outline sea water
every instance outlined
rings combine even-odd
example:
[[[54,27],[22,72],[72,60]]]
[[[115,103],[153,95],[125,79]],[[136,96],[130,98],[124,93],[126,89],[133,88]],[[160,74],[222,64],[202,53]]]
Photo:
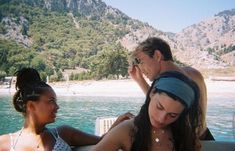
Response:
[[[58,96],[58,104],[60,108],[57,114],[57,118],[55,123],[48,125],[51,127],[62,125],[69,125],[79,129],[88,133],[94,134],[95,126],[95,122],[96,118],[101,117],[115,117],[126,112],[130,112],[136,115],[139,112],[140,108],[144,102],[144,98],[140,97],[100,97],[62,96]],[[217,95],[208,97],[208,103],[207,120],[209,129],[217,140],[223,140],[221,139],[231,140],[235,140],[234,127],[233,123],[233,119],[235,115],[235,96]],[[23,122],[23,116],[19,113],[14,110],[12,103],[12,96],[0,96],[0,135],[3,134],[16,131],[22,127]]]

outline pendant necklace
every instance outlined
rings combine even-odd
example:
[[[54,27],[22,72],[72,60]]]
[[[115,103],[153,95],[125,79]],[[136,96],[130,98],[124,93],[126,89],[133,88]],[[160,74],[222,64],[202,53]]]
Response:
[[[153,135],[154,141],[158,148],[160,148],[163,144],[168,146],[166,147],[170,149],[172,149],[170,150],[175,151],[174,146],[174,142],[173,138],[169,136],[169,135],[166,131],[165,129],[161,129],[157,130],[153,130]]]
[[[39,150],[40,148],[40,143],[41,143],[40,139],[40,135],[39,135],[36,142],[36,147],[35,145],[36,150]],[[32,133],[31,135],[33,135]]]
[[[19,133],[19,134],[16,139],[13,145],[14,150],[16,145],[17,144],[19,139],[23,132],[24,128],[25,127],[22,127]],[[36,150],[39,150],[40,149],[40,145],[41,141],[40,140],[40,135],[37,139],[36,143],[38,144],[35,146]],[[27,134],[30,135],[34,135],[32,134]]]
[[[165,134],[165,130],[160,130],[160,131],[158,134],[156,130],[153,130],[154,135],[157,135],[155,139],[154,140],[158,146],[160,146],[162,142],[161,142],[160,138],[161,139],[160,137]]]
[[[36,148],[36,150],[39,150],[40,148],[40,141],[41,143],[40,139],[40,135],[37,141],[38,142]]]

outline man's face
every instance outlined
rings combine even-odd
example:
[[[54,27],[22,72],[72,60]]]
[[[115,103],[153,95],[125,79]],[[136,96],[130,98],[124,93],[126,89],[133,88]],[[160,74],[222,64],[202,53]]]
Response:
[[[143,74],[151,81],[152,81],[157,77],[160,72],[160,64],[157,60],[156,56],[154,55],[153,57],[149,57],[148,55],[143,52],[138,52],[136,56],[135,61],[138,66]]]

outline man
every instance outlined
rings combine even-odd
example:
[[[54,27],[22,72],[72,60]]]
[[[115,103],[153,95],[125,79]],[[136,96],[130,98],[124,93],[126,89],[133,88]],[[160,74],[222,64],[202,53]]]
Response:
[[[146,95],[150,87],[146,81],[143,76],[144,74],[151,82],[161,73],[167,71],[178,71],[184,74],[189,77],[196,82],[199,87],[200,91],[200,97],[199,104],[201,108],[201,116],[199,119],[199,123],[202,123],[198,127],[198,133],[201,140],[212,140],[214,139],[207,127],[206,122],[207,100],[207,91],[203,76],[199,71],[191,67],[180,67],[174,63],[170,47],[167,42],[159,38],[154,37],[150,37],[138,45],[136,49],[132,53],[133,62],[133,66],[129,68],[128,72],[132,79],[136,81]]]

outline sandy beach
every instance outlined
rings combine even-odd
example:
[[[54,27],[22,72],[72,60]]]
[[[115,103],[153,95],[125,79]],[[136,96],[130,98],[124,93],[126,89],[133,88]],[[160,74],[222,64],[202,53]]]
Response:
[[[59,97],[60,96],[68,96],[72,95],[83,96],[105,96],[126,97],[144,97],[143,93],[139,87],[134,81],[130,79],[125,79],[127,80],[110,80],[90,81],[92,80],[86,81],[71,81],[67,82],[49,83],[53,88]],[[229,95],[235,96],[235,81],[211,81],[213,80],[206,79],[205,81],[207,86],[208,96],[211,95],[223,95],[225,94],[231,96]],[[14,88],[12,87],[11,89],[7,88],[0,88],[0,95],[13,94],[14,92]]]

